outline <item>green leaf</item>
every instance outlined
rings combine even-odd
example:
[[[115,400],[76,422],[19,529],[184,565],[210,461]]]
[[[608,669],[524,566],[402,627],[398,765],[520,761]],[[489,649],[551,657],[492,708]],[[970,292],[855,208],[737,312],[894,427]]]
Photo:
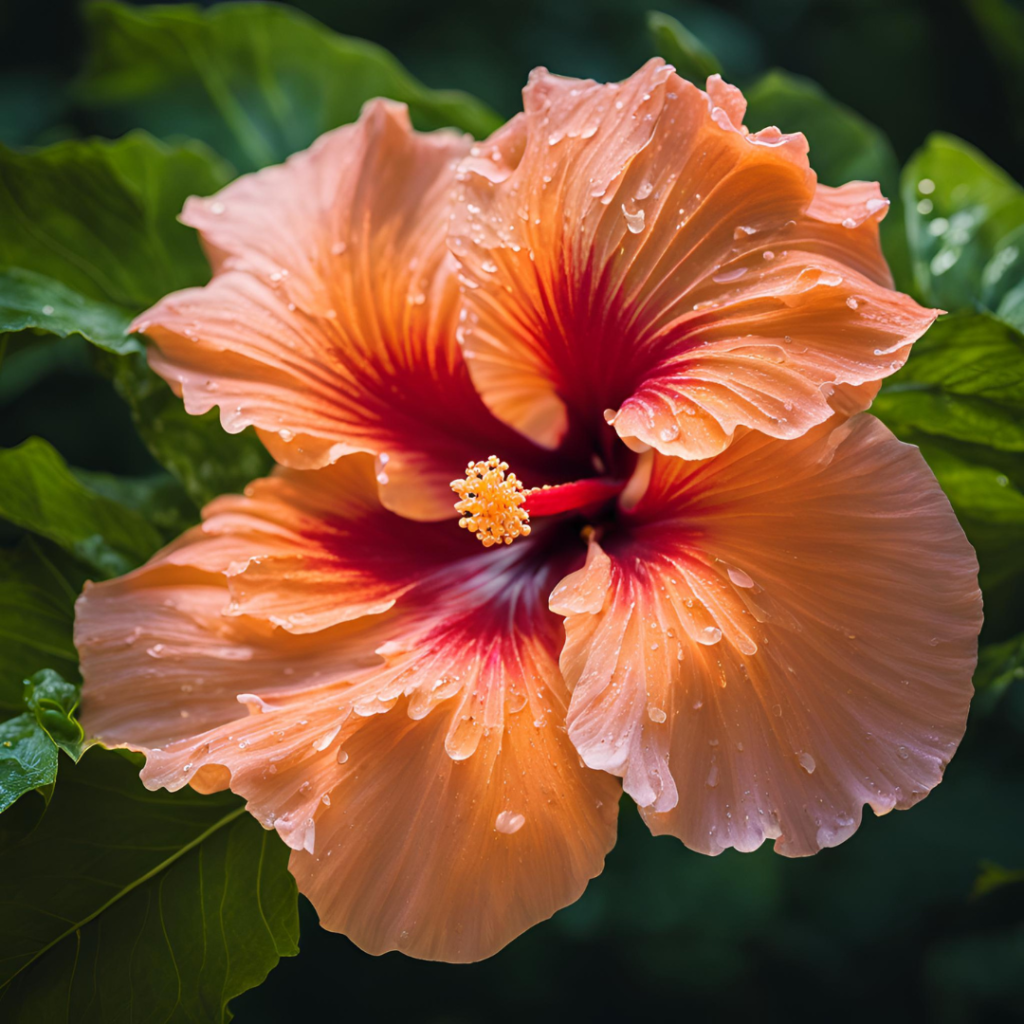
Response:
[[[1024,334],[989,315],[978,313],[959,313],[941,319],[915,344],[911,358],[899,373],[887,381],[872,410],[900,435],[918,431],[1010,452],[1024,453]]]
[[[81,688],[68,682],[52,669],[43,669],[25,681],[24,701],[30,712],[34,714],[39,725],[57,747],[77,762],[81,757],[85,747],[83,728],[73,716],[80,702]]]
[[[38,789],[43,790],[46,802],[50,800],[57,775],[59,750],[63,750],[73,761],[79,761],[86,746],[82,727],[72,715],[80,702],[80,688],[66,681],[56,672],[46,668],[23,682],[22,705],[27,711],[0,724],[0,814],[26,793]]]
[[[209,143],[244,171],[282,161],[288,154],[306,147],[327,130],[356,119],[364,102],[379,95],[408,103],[414,124],[426,130],[452,124],[482,138],[499,125],[501,120],[482,103],[460,92],[429,90],[407,73],[387,52],[370,43],[337,35],[307,16],[283,6],[256,2],[218,5],[207,11],[184,5],[152,6],[143,9],[102,1],[84,9],[91,38],[90,57],[78,92],[90,105],[106,109],[112,134],[131,125],[143,125],[162,136],[183,134]]]
[[[210,272],[195,233],[175,220],[189,194],[209,195],[228,181],[228,170],[197,142],[171,148],[139,131],[112,142],[93,140],[64,142],[31,153],[16,153],[0,146],[0,269],[15,267],[41,277],[48,278],[85,300],[95,300],[129,314],[141,310],[172,290],[206,282]],[[55,312],[66,305],[50,300]]]
[[[224,1021],[229,1000],[262,982],[281,957],[298,953],[297,887],[287,870],[288,850],[275,833],[264,831],[230,792],[201,797],[193,791],[147,793],[137,778],[137,767],[120,754],[93,748],[76,767],[65,761],[49,808],[35,828],[0,848],[0,901],[5,926],[0,932],[0,1015],[11,1024],[54,1020],[107,1021],[124,1019],[129,1007],[153,1021]]]
[[[943,134],[933,134],[904,167],[901,186],[914,275],[920,293],[928,303],[950,310],[988,308],[1024,330],[1024,191],[1007,174],[962,140]]]
[[[11,267],[0,272],[0,331],[11,332],[33,329],[63,338],[76,334],[111,352],[141,351],[142,346],[136,338],[124,335],[132,317],[126,310],[84,296],[70,289],[56,280],[18,267]]]
[[[23,795],[41,787],[52,785],[57,776],[58,748],[46,731],[41,728],[35,714],[25,713],[0,724],[0,812],[5,811]]]
[[[808,138],[810,162],[822,184],[837,187],[851,180],[877,181],[892,205],[880,228],[882,244],[898,288],[908,289],[911,281],[909,259],[899,191],[899,166],[890,142],[883,132],[856,112],[835,100],[813,81],[778,70],[771,70],[746,91],[748,106],[746,122],[754,131],[773,124],[785,132],[801,132]]]
[[[0,148],[0,269],[0,322],[0,330],[32,328],[56,334],[74,331],[116,358],[102,363],[130,407],[143,439],[156,459],[182,482],[192,499],[201,503],[221,492],[241,489],[249,480],[269,470],[271,460],[251,429],[239,435],[226,435],[215,416],[189,417],[165,383],[148,369],[138,340],[122,336],[130,318],[168,292],[208,281],[209,269],[194,232],[175,220],[188,194],[210,194],[227,181],[226,168],[198,143],[170,148],[143,133],[136,133],[113,142],[69,142],[28,154],[15,154]]]
[[[217,409],[202,416],[190,416],[165,382],[150,371],[143,356],[130,356],[118,360],[109,366],[115,386],[131,408],[137,430],[154,457],[178,479],[194,502],[200,506],[222,493],[241,491],[249,481],[270,472],[274,462],[251,427],[239,434],[228,434],[221,426]]]
[[[122,506],[140,513],[169,541],[199,521],[199,507],[189,496],[181,482],[169,472],[160,472],[144,477],[122,477],[104,473],[74,469],[74,475],[90,490]]]
[[[702,88],[709,76],[722,72],[722,67],[716,56],[705,46],[703,42],[675,18],[660,12],[652,11],[647,14],[647,25],[656,53],[674,66],[680,75]]]
[[[23,710],[23,680],[44,667],[51,667],[67,678],[77,678],[78,657],[73,643],[74,602],[87,575],[86,569],[54,546],[27,536],[17,549],[0,551],[0,712],[17,713]]]
[[[117,504],[88,489],[74,477],[58,453],[43,439],[32,438],[15,448],[0,451],[0,516],[22,528],[52,540],[103,576],[119,575],[142,563],[164,542],[162,536],[141,514]]]

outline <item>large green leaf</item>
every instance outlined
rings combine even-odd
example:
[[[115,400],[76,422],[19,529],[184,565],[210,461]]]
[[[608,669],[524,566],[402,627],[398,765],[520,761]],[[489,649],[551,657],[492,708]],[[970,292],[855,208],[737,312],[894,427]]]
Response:
[[[269,472],[274,463],[251,427],[241,434],[229,434],[221,426],[217,409],[198,417],[187,414],[182,402],[161,379],[149,370],[143,356],[128,356],[110,364],[115,387],[130,405],[139,434],[157,460],[179,479],[192,499],[200,505],[225,492],[241,491],[248,482]]]
[[[722,71],[722,67],[718,59],[703,42],[675,18],[660,12],[652,11],[647,14],[647,25],[657,54],[673,65],[681,76],[703,88],[708,77]]]
[[[142,132],[134,132],[114,142],[95,140],[63,142],[31,153],[19,153],[0,147],[0,268],[16,267],[55,281],[74,296],[95,300],[133,314],[173,290],[206,282],[210,273],[194,232],[175,220],[187,195],[213,193],[228,180],[228,170],[198,143],[169,147]],[[57,298],[50,299],[56,315],[66,313]]]
[[[966,308],[986,308],[1024,329],[1024,191],[1016,182],[967,143],[950,135],[934,134],[904,167],[901,188],[905,206],[908,237],[917,287],[926,301],[950,311]]]
[[[29,536],[15,549],[0,549],[0,717],[23,710],[23,681],[40,669],[49,666],[68,678],[77,677],[77,656],[72,639],[75,599],[87,575],[86,569],[55,546]]]
[[[133,412],[140,432],[155,458],[183,482],[194,500],[202,502],[218,493],[237,489],[269,468],[270,460],[252,430],[228,436],[213,417],[188,417],[168,387],[146,367],[138,340],[122,336],[130,318],[168,292],[208,281],[210,270],[193,231],[176,222],[177,215],[189,194],[209,194],[224,184],[229,174],[223,164],[200,144],[170,147],[138,131],[114,142],[69,142],[23,155],[0,148],[0,331],[30,328],[58,335],[76,332],[115,357],[104,364]]]
[[[178,479],[168,472],[160,472],[144,477],[120,477],[104,473],[74,469],[74,475],[90,490],[119,504],[142,514],[169,542],[199,520],[199,509]]]
[[[53,541],[80,559],[101,575],[110,576],[121,574],[140,564],[163,544],[163,538],[141,513],[118,504],[84,486],[70,471],[58,453],[43,439],[33,438],[12,449],[0,450],[0,518]]]
[[[85,8],[92,46],[78,94],[106,112],[112,132],[140,124],[162,136],[182,134],[207,141],[243,170],[280,162],[291,153],[308,146],[323,132],[356,119],[364,102],[381,95],[408,103],[414,123],[425,130],[453,124],[482,138],[501,122],[484,104],[459,92],[429,90],[413,78],[387,52],[368,42],[339,36],[303,14],[283,6],[261,3],[224,3],[204,12],[186,4],[139,8],[104,1]]]
[[[142,349],[137,339],[125,336],[131,315],[124,309],[83,296],[52,278],[16,266],[0,271],[0,332],[16,332],[26,330],[37,330],[63,338],[76,334],[112,352]]]
[[[1009,452],[1024,453],[1024,334],[988,314],[960,313],[940,319],[914,347],[912,357],[896,376],[887,381],[872,410],[900,434],[914,430]]]
[[[64,760],[49,808],[35,828],[20,836],[8,836],[0,854],[0,897],[4,926],[0,933],[0,998],[0,1016],[11,1024],[56,1020],[106,1023],[117,1020],[216,1022],[225,1020],[228,1000],[261,982],[281,957],[298,953],[297,891],[287,870],[288,848],[246,813],[240,800],[227,792],[203,797],[192,791],[148,793],[138,780],[137,767],[118,753],[94,749],[76,767]]]

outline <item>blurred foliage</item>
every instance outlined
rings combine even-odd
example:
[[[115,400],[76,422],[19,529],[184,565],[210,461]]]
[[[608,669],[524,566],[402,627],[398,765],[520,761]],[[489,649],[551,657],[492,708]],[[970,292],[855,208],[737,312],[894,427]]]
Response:
[[[925,302],[950,310],[967,307],[987,308],[1021,329],[1024,323],[1024,189],[979,152],[958,139],[943,135],[932,135],[904,168],[901,190],[906,209],[908,239],[912,251],[915,282]]]
[[[83,485],[70,471],[58,453],[42,439],[30,438],[15,449],[0,450],[0,516],[8,522],[53,541],[76,557],[100,577],[113,577],[134,569],[161,546],[161,536],[140,513],[114,502]]]
[[[21,908],[0,930],[0,1013],[4,1020],[113,1020],[144,1006],[144,1019],[222,1021],[232,1007],[240,1021],[399,1015],[437,1022],[686,1014],[701,1020],[752,1014],[772,1019],[995,1021],[1020,1018],[1024,995],[1024,441],[1024,195],[1024,13],[1010,0],[833,0],[669,2],[652,14],[639,0],[523,0],[513,7],[448,4],[231,3],[212,8],[56,1],[0,6],[0,37],[7,46],[0,83],[0,231],[0,806],[0,903]],[[582,899],[483,964],[458,967],[363,955],[343,937],[323,932],[286,871],[287,849],[249,817],[237,797],[144,791],[130,757],[93,748],[82,757],[72,605],[85,580],[124,572],[196,521],[202,503],[269,470],[270,461],[252,433],[226,434],[213,413],[194,418],[146,365],[140,342],[124,333],[134,316],[169,290],[205,283],[210,272],[193,233],[174,220],[187,194],[210,194],[237,172],[281,160],[382,94],[407,102],[419,127],[455,126],[481,136],[514,110],[530,67],[613,80],[627,75],[655,51],[698,79],[719,71],[746,90],[749,126],[805,131],[822,182],[874,177],[893,203],[881,231],[897,284],[952,315],[937,321],[874,405],[897,435],[922,447],[980,555],[987,618],[968,733],[943,785],[912,813],[866,821],[854,840],[807,861],[788,861],[767,850],[704,859],[669,839],[652,839],[626,800],[619,845]],[[301,910],[304,956],[275,963],[296,953]]]
[[[708,77],[722,72],[722,68],[717,58],[700,40],[675,18],[654,10],[646,18],[656,52],[674,66],[681,76],[697,83],[704,83]]]
[[[89,60],[76,92],[85,103],[108,111],[103,121],[114,134],[142,123],[159,135],[187,135],[215,144],[242,171],[282,161],[289,154],[306,147],[324,131],[356,119],[365,100],[383,95],[408,104],[414,123],[423,130],[452,125],[483,137],[502,122],[496,115],[470,96],[429,90],[416,81],[387,52],[361,40],[334,36],[315,22],[272,3],[223,4],[204,17],[190,7],[157,7],[138,11],[116,3],[98,2],[84,8],[92,42]]]

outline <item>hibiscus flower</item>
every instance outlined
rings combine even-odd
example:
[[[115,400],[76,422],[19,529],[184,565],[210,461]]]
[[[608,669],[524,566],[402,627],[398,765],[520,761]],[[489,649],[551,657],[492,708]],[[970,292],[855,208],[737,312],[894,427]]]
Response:
[[[215,274],[208,286],[169,295],[134,324],[152,340],[151,362],[197,414],[218,406],[227,431],[254,425],[282,468],[204,510],[203,522],[130,575],[86,588],[77,611],[85,726],[106,744],[144,751],[146,786],[235,791],[292,849],[291,869],[325,924],[367,949],[455,961],[479,960],[579,896],[614,843],[618,800],[623,786],[655,833],[672,833],[695,851],[752,850],[771,837],[780,853],[802,856],[850,837],[868,804],[879,814],[913,805],[937,784],[965,728],[981,613],[975,557],[922,456],[861,410],[936,316],[893,290],[877,237],[886,204],[875,185],[817,186],[803,136],[743,129],[743,96],[714,76],[703,92],[654,60],[622,84],[604,85],[534,73],[520,114],[480,145],[449,131],[415,134],[403,106],[379,100],[305,152],[186,205],[183,220],[199,230]]]

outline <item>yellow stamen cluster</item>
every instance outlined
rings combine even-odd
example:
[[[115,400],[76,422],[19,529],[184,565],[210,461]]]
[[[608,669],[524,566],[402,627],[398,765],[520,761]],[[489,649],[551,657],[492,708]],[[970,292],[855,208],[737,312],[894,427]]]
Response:
[[[525,497],[523,484],[514,473],[508,473],[509,465],[492,455],[487,460],[468,464],[465,479],[452,481],[450,486],[460,499],[454,506],[461,516],[459,526],[475,534],[486,548],[500,543],[511,544],[516,537],[530,535],[529,513],[521,507]]]

